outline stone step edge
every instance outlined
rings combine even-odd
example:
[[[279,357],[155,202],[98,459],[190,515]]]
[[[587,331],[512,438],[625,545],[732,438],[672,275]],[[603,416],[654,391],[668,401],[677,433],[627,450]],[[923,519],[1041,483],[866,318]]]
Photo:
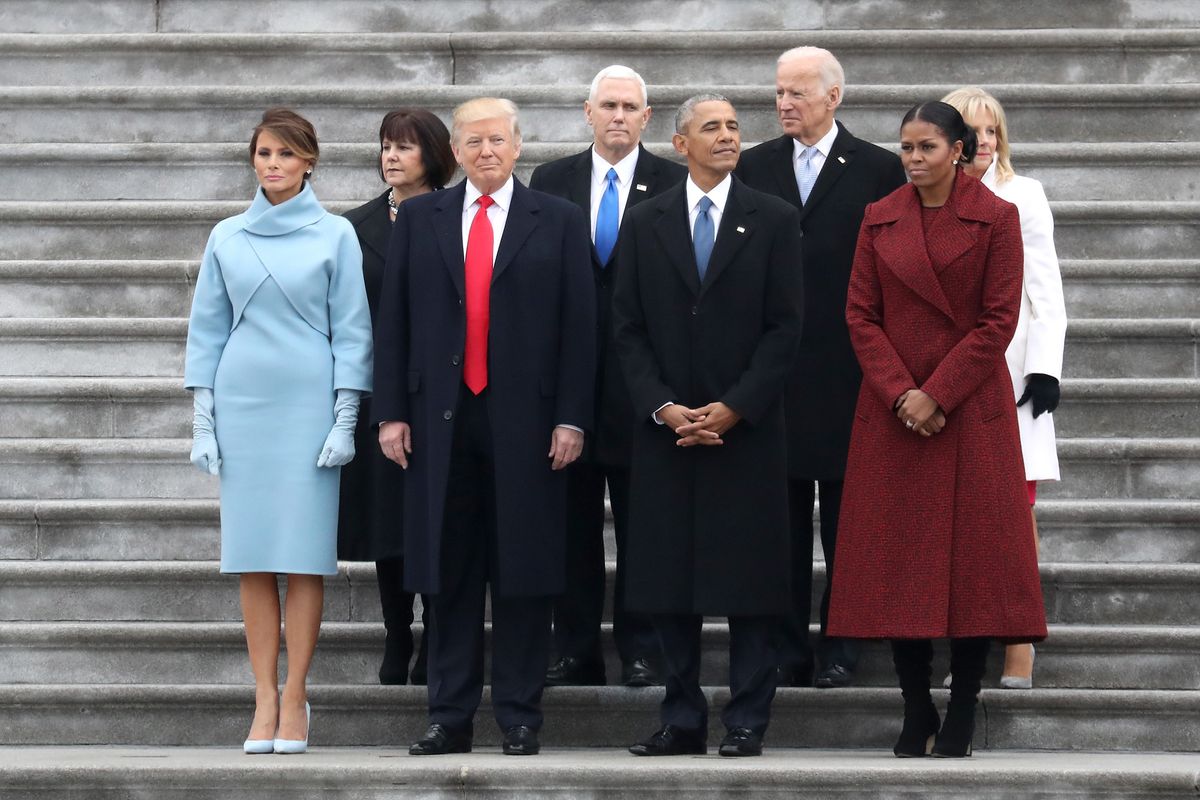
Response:
[[[13,559],[0,561],[0,584],[61,582],[94,583],[141,581],[151,583],[169,583],[178,581],[227,582],[232,585],[236,576],[220,574],[218,561],[206,560],[173,561],[54,561]],[[1120,562],[1043,562],[1039,564],[1042,580],[1092,584],[1137,583],[1193,586],[1200,590],[1200,563]],[[339,562],[337,574],[326,577],[326,582],[342,582],[372,584],[376,581],[375,564],[363,562]],[[826,566],[818,561],[814,566],[814,578],[823,578]],[[615,572],[615,561],[606,560],[606,573]]]
[[[1178,278],[1193,279],[1200,279],[1200,259],[1064,259],[1059,261],[1063,278],[1071,279],[1114,278],[1142,281],[1152,281]]]

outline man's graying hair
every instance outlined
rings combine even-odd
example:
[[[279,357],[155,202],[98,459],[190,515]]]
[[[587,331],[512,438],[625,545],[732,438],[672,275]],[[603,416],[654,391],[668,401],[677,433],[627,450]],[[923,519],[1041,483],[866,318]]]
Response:
[[[695,108],[698,104],[706,102],[724,102],[733,105],[725,96],[714,93],[700,93],[688,98],[680,105],[675,114],[674,121],[676,133],[681,135],[686,134],[687,128],[693,118]]]

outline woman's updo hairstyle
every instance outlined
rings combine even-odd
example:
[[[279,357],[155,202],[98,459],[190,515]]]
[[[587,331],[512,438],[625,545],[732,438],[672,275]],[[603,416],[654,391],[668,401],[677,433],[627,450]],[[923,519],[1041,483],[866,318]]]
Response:
[[[952,146],[955,141],[962,141],[963,149],[959,162],[960,169],[972,161],[976,153],[978,144],[974,130],[966,124],[960,112],[952,106],[942,101],[931,101],[916,105],[909,110],[902,119],[901,127],[915,120],[926,122],[935,126]]]
[[[289,108],[275,107],[265,111],[260,122],[254,129],[250,143],[249,150],[252,163],[256,152],[259,135],[265,131],[277,138],[298,157],[311,162],[314,170],[319,157],[319,148],[314,126],[306,119]],[[311,177],[306,173],[305,180]]]

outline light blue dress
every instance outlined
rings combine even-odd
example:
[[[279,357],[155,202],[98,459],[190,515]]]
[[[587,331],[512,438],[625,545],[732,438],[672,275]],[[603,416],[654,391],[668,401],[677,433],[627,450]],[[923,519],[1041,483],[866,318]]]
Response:
[[[217,223],[210,236],[198,276],[189,325],[184,386],[213,388],[215,430],[220,454],[221,572],[228,573],[262,572],[327,575],[336,573],[336,541],[340,468],[317,468],[316,461],[333,423],[336,389],[371,390],[372,328],[361,268],[361,252],[354,229],[346,219],[325,212],[307,183],[298,196],[273,207],[260,189],[248,211]]]

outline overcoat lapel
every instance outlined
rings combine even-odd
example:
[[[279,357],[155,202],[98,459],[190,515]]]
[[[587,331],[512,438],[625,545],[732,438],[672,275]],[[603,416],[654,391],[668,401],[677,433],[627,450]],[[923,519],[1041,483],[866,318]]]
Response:
[[[511,263],[525,241],[537,225],[537,215],[540,209],[531,191],[514,178],[514,187],[511,204],[493,268],[492,283],[494,284]]]
[[[460,299],[465,298],[465,267],[462,236],[462,206],[465,196],[465,180],[454,187],[444,191],[436,204],[432,222],[439,248],[442,254],[444,264],[458,292]]]
[[[387,203],[385,194],[372,203],[366,215],[360,224],[358,230],[360,240],[382,261],[386,260],[386,250],[390,237],[392,224],[386,211]]]
[[[855,146],[853,137],[837,122],[839,131],[807,200],[801,210],[801,221],[805,219],[811,210],[815,208],[846,171],[854,157]]]
[[[878,236],[876,252],[890,254],[885,264],[905,285],[952,320],[954,316],[927,253],[925,233],[923,229],[919,196],[915,188],[911,187],[901,203],[892,203],[893,219],[881,218],[881,222],[894,221],[891,225],[886,226]]]
[[[700,283],[688,223],[688,212],[683,184],[660,195],[655,200],[659,214],[655,227],[655,232],[669,258],[694,296],[700,293]]]
[[[795,176],[793,139],[789,136],[785,135],[775,141],[771,158],[774,168],[775,177],[778,183],[781,197],[798,208],[802,207],[799,191]]]
[[[588,213],[590,219],[591,211],[590,207],[591,197],[591,147],[589,149],[578,155],[573,159],[568,176],[568,187],[569,199]]]
[[[742,190],[742,186],[735,176],[732,183],[705,277],[701,290],[702,293],[712,286],[753,234],[754,230],[750,220],[756,209],[753,199]]]

